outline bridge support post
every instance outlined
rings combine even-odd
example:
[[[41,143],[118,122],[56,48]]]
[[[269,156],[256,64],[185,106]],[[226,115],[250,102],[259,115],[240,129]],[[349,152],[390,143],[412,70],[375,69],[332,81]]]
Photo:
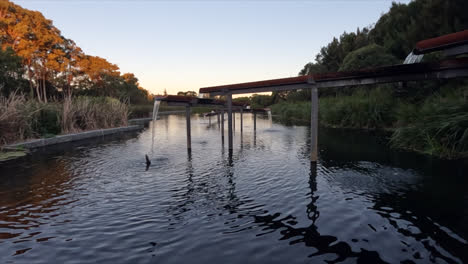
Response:
[[[236,122],[235,111],[235,109],[232,114],[233,114],[233,132],[235,133],[236,126]]]
[[[313,87],[311,90],[311,141],[310,147],[311,145],[311,162],[312,162],[316,163],[318,159],[318,106],[319,108],[318,101],[318,91],[317,87]]]
[[[240,111],[240,130],[242,134],[243,131],[243,108],[241,108]]]
[[[191,110],[189,105],[187,105],[186,108],[186,121],[187,139],[187,149],[191,149],[191,123],[190,118]]]
[[[220,113],[221,112],[217,111],[217,118],[218,130],[220,127]]]
[[[229,150],[232,150],[233,148],[233,131],[232,112],[232,94],[228,93],[230,94],[227,94],[227,98],[228,116],[228,140]]]
[[[257,120],[256,115],[257,114],[255,110],[251,110],[253,111],[254,127],[254,131],[256,131],[256,118]]]
[[[211,128],[211,115],[209,115],[209,125]]]
[[[224,109],[225,108],[221,109],[221,134],[222,144],[224,147]]]

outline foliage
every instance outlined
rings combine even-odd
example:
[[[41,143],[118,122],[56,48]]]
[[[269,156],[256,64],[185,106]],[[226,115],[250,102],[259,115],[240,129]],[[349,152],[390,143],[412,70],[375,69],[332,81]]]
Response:
[[[297,103],[284,102],[273,105],[271,108],[273,116],[274,114],[275,119],[287,125],[298,124],[306,124],[310,123],[311,116],[311,107],[310,102],[299,102]]]
[[[108,128],[122,126],[126,126],[127,124],[129,110],[127,105],[114,98],[106,97],[81,97],[73,98],[69,96],[64,99],[61,118],[62,132],[66,133],[77,132],[85,130],[91,130],[101,128]]]
[[[129,112],[129,118],[144,118],[151,117],[153,109],[153,105],[149,104],[145,104],[143,105],[130,105]]]
[[[27,81],[22,77],[24,72],[21,62],[21,58],[17,56],[11,48],[7,48],[5,51],[0,48],[0,91],[4,96],[8,96],[11,93],[16,91],[23,92],[27,85]]]
[[[251,102],[250,103],[252,108],[264,108],[272,104],[273,103],[272,98],[273,97],[269,95],[265,95],[253,94],[250,99]]]
[[[463,156],[468,156],[468,102],[460,97],[456,98],[434,96],[428,99],[419,107],[410,110],[412,114],[409,118],[406,114],[402,114],[407,111],[400,111],[399,117],[403,116],[406,121],[410,120],[407,125],[397,129],[392,136],[391,143],[393,147],[417,150],[429,154],[449,158],[455,158]]]
[[[380,87],[375,89],[367,90],[361,88],[356,90],[353,94],[335,97],[331,97],[321,98],[319,106],[320,119],[323,124],[336,127],[359,128],[371,129],[391,127],[394,122],[395,122],[393,110],[393,99],[391,90],[384,87]]]
[[[43,103],[32,100],[27,100],[23,94],[11,93],[8,97],[0,96],[0,144],[8,144],[27,139],[41,137],[47,137],[62,133],[78,132],[78,131],[121,126],[127,125],[128,110],[128,106],[116,99],[107,97],[80,97],[74,98],[70,96],[65,98],[64,102]]]
[[[386,54],[390,54],[402,62],[408,54],[413,48],[415,43],[421,40],[455,32],[465,30],[468,26],[468,17],[465,10],[468,10],[468,2],[464,0],[453,0],[449,1],[441,0],[415,0],[407,4],[393,3],[389,11],[381,16],[373,28],[366,28],[349,33],[345,32],[338,38],[334,38],[329,44],[321,48],[320,52],[316,56],[314,63],[308,62],[300,72],[301,75],[326,71],[335,72],[339,70],[343,65],[344,59],[350,53],[371,44],[376,44],[382,47]],[[315,69],[318,72],[312,72],[311,69]]]
[[[194,91],[190,91],[182,92],[184,91],[180,91],[176,94],[180,96],[196,97],[197,97],[197,93]]]
[[[366,68],[370,68],[380,66],[392,65],[398,63],[398,59],[392,55],[386,53],[383,47],[375,44],[371,44],[351,52],[345,57],[338,71],[348,71],[361,69]]]
[[[246,96],[242,97],[239,97],[233,98],[233,102],[243,103],[246,104],[250,104],[251,100],[251,98]]]
[[[103,58],[87,55],[71,40],[63,36],[58,28],[54,26],[52,21],[45,18],[40,12],[27,10],[7,0],[2,0],[0,4],[0,48],[8,53],[10,48],[18,57],[7,56],[7,61],[11,62],[8,76],[13,76],[19,81],[23,81],[21,87],[10,80],[6,81],[0,77],[0,84],[9,87],[3,90],[5,96],[19,88],[24,88],[24,81],[21,77],[24,71],[29,88],[29,97],[35,97],[39,101],[46,102],[59,93],[64,97],[78,90],[80,95],[107,96],[139,103],[146,103],[148,99],[148,92],[139,86],[136,77],[132,74],[120,74],[118,66],[109,62]],[[0,56],[0,65],[4,65],[4,51]],[[4,72],[0,72],[0,76],[5,76]],[[18,62],[22,63],[19,68]]]

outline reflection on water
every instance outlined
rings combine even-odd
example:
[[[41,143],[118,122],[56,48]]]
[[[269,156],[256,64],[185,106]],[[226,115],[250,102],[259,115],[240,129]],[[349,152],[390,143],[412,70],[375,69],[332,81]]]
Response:
[[[146,172],[144,156],[151,143],[151,131],[61,146],[45,151],[39,151],[18,161],[0,163],[0,262],[31,263],[111,263],[145,263],[149,262],[178,263],[237,263],[241,262],[264,263],[464,263],[468,262],[468,192],[467,165],[462,162],[445,162],[414,154],[390,151],[384,144],[381,136],[358,132],[324,129],[320,130],[320,159],[318,165],[311,165],[308,160],[310,131],[307,127],[287,127],[273,123],[266,117],[257,117],[257,132],[253,133],[253,125],[248,114],[244,114],[244,134],[236,126],[235,149],[231,151],[221,144],[219,126],[192,121],[192,151],[186,151],[184,116],[163,116],[156,127],[158,150],[152,158],[152,164]]]

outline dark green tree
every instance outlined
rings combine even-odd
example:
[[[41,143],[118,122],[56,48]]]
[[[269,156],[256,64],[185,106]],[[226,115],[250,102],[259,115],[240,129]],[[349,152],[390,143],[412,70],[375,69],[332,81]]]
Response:
[[[8,48],[5,50],[0,49],[0,90],[2,95],[7,96],[14,91],[23,92],[27,89],[27,81],[23,78],[24,70],[21,57],[17,56],[11,48]]]

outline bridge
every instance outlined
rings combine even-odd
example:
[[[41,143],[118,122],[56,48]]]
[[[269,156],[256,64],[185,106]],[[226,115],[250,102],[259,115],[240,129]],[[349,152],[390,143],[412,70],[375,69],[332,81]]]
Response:
[[[232,120],[233,108],[232,95],[240,94],[295,90],[302,89],[311,89],[311,162],[317,162],[318,158],[318,89],[322,88],[337,87],[347,87],[361,85],[415,81],[446,79],[462,77],[468,77],[468,57],[461,57],[457,58],[457,55],[468,54],[468,30],[463,31],[434,38],[421,41],[416,44],[414,49],[409,56],[416,55],[422,55],[437,51],[442,53],[444,59],[436,62],[403,64],[364,69],[353,71],[316,74],[304,76],[259,81],[206,87],[198,89],[200,94],[209,94],[209,96],[221,95],[226,97],[226,106],[228,114],[228,140],[229,150],[232,151],[233,147],[233,125]]]

